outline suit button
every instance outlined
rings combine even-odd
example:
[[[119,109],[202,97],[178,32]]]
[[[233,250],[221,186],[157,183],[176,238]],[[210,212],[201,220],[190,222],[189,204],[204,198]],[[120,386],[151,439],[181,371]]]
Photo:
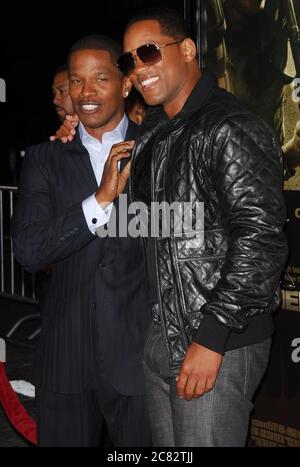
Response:
[[[97,223],[97,219],[95,218],[93,218],[92,221],[93,224],[96,224]]]

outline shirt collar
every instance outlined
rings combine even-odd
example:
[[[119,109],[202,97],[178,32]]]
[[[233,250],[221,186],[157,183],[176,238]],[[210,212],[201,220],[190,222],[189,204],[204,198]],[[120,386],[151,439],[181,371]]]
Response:
[[[125,140],[126,135],[128,127],[128,119],[125,113],[124,113],[123,117],[119,123],[112,131],[108,131],[103,134],[102,141],[103,142],[107,140]],[[97,141],[99,144],[99,140],[89,134],[82,123],[80,121],[79,126],[79,135],[82,142],[93,142]]]

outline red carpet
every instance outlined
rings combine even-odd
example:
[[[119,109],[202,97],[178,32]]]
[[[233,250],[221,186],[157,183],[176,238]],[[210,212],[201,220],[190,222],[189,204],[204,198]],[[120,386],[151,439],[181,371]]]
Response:
[[[36,433],[36,423],[29,415],[26,410],[21,403],[18,397],[11,386],[8,380],[4,364],[0,361],[0,402],[7,416],[11,423],[18,432],[25,438],[32,443],[36,444],[37,440]]]

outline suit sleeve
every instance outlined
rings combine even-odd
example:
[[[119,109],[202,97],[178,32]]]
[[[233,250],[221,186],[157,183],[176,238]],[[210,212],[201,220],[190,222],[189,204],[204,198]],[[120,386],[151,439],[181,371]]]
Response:
[[[274,298],[287,257],[287,243],[283,229],[286,219],[285,206],[282,189],[282,180],[283,176],[281,150],[270,128],[254,116],[245,115],[236,117],[223,123],[216,132],[212,147],[211,169],[213,185],[219,204],[220,220],[228,240],[228,246],[219,281],[211,291],[208,301],[201,309],[204,314],[204,319],[193,340],[223,354],[230,331],[242,332],[246,328],[248,318],[266,311],[274,311]]]
[[[71,255],[83,247],[95,238],[88,228],[83,211],[81,202],[73,205],[58,215],[55,212],[55,205],[48,178],[47,165],[44,147],[36,146],[27,151],[19,184],[18,197],[12,221],[12,230],[14,254],[16,258],[24,268],[31,272],[35,272]]]

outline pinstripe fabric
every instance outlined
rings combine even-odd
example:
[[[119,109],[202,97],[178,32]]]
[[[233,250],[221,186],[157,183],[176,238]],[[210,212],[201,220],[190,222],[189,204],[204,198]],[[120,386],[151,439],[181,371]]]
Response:
[[[21,177],[18,200],[13,219],[13,232],[14,250],[17,260],[31,271],[38,271],[53,263],[53,272],[49,288],[41,306],[42,328],[36,361],[36,383],[39,388],[62,393],[80,393],[88,386],[97,352],[101,354],[108,377],[116,390],[125,395],[135,395],[144,393],[144,385],[141,362],[145,334],[149,321],[144,286],[144,272],[140,239],[125,238],[103,239],[92,235],[87,226],[81,206],[81,201],[96,191],[97,185],[88,154],[78,137],[71,143],[64,145],[58,141],[32,147],[27,152]],[[135,130],[134,125],[130,123],[126,139],[133,139]]]
[[[43,390],[38,392],[37,397],[38,439],[38,445],[44,447],[97,447],[102,440],[101,433],[105,422],[110,439],[115,447],[138,447],[151,445],[151,437],[145,397],[140,395],[130,396],[125,396],[117,392],[110,384],[103,366],[103,363],[100,358],[97,362],[88,386],[81,394],[59,394]]]

